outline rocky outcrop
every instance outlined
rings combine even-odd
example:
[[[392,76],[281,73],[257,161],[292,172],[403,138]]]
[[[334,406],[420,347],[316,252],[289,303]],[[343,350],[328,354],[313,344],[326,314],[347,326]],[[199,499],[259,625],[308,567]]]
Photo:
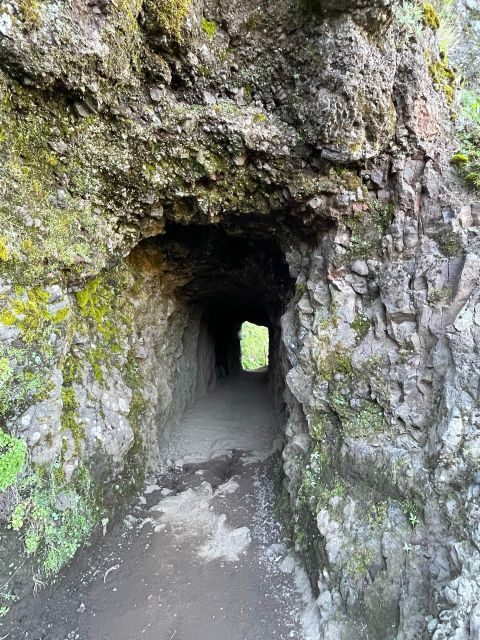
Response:
[[[19,591],[29,562],[37,581],[53,575],[71,558],[97,524],[104,524],[145,471],[164,463],[165,442],[185,407],[238,364],[238,326],[245,318],[268,325],[271,333],[271,379],[285,423],[284,484],[294,539],[317,591],[321,639],[475,638],[478,630],[478,423],[478,205],[451,169],[449,120],[453,88],[448,73],[439,81],[435,34],[426,19],[412,33],[398,17],[398,6],[389,2],[216,2],[78,2],[25,1],[0,5],[2,204],[0,211],[0,404],[3,430],[28,446],[28,459],[7,458],[16,479],[2,491],[0,514],[6,527],[2,575]]]

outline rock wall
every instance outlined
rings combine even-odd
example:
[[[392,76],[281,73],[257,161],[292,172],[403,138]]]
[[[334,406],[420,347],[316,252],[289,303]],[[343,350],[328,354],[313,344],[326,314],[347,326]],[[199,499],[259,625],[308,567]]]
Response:
[[[448,163],[454,149],[449,126],[455,102],[455,76],[439,51],[434,16],[425,7],[412,31],[396,2],[312,1],[248,2],[93,2],[31,0],[0,5],[0,179],[0,403],[3,446],[0,456],[0,514],[3,523],[2,574],[18,592],[34,576],[34,583],[54,576],[97,526],[103,525],[144,473],[162,462],[167,436],[187,405],[210,388],[219,372],[213,317],[232,328],[242,318],[259,319],[271,328],[274,385],[279,410],[285,411],[285,496],[297,551],[302,555],[317,593],[323,639],[477,638],[479,625],[477,573],[480,565],[478,491],[479,294],[478,205]]]

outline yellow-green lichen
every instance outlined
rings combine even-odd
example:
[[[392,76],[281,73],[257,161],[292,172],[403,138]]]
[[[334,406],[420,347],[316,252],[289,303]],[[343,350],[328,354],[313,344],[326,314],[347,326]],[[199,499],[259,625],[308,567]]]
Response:
[[[211,39],[214,37],[217,32],[218,28],[217,24],[213,21],[208,20],[203,17],[202,16],[201,22],[201,26],[204,33]]]
[[[105,381],[105,373],[115,364],[118,354],[128,350],[128,340],[132,330],[133,305],[128,298],[129,287],[132,283],[126,271],[120,268],[110,273],[107,279],[103,274],[92,279],[85,284],[84,288],[76,293],[76,297],[81,319],[76,329],[85,336],[95,336],[95,341],[90,348],[85,350],[85,356],[91,367],[94,377],[98,383],[103,385]]]
[[[9,300],[7,305],[0,313],[0,323],[7,326],[14,326],[18,328],[23,340],[27,343],[32,343],[38,340],[45,332],[49,328],[64,321],[67,317],[69,313],[68,307],[64,307],[58,310],[53,312],[49,310],[48,305],[50,298],[50,294],[38,287],[35,287],[25,290],[21,287],[17,292],[18,298]]]
[[[191,0],[145,0],[144,5],[144,9],[146,13],[148,26],[154,30],[158,30],[163,32],[168,36],[179,41],[183,41],[183,29],[191,4]]]
[[[437,89],[444,94],[446,101],[449,106],[453,105],[455,101],[456,83],[456,75],[454,71],[450,66],[446,55],[443,54],[439,60],[429,62],[428,67],[430,75]]]
[[[453,155],[450,161],[454,165],[460,166],[464,165],[469,162],[469,157],[466,153],[458,152]]]
[[[41,17],[39,0],[17,0],[22,19],[25,25],[29,29],[38,28],[42,22]]]
[[[2,236],[0,236],[0,262],[4,262],[8,261],[10,256],[6,240],[7,239]]]
[[[423,4],[423,23],[428,27],[434,30],[438,30],[440,26],[440,19],[435,9],[431,3],[427,2]]]

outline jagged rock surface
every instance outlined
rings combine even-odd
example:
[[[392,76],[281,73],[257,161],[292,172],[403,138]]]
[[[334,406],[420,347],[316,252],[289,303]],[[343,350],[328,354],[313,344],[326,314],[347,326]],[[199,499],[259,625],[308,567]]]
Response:
[[[208,2],[178,3],[179,23],[155,9],[154,3],[25,1],[0,4],[2,207],[0,211],[0,363],[2,427],[29,444],[29,474],[54,467],[68,487],[87,468],[100,495],[99,516],[116,507],[107,486],[126,487],[145,470],[161,463],[164,438],[188,404],[212,385],[216,376],[211,314],[226,297],[233,310],[227,321],[236,323],[244,307],[252,318],[263,303],[274,337],[273,378],[280,408],[285,380],[285,483],[297,550],[302,553],[318,596],[322,639],[477,638],[479,626],[478,595],[480,495],[478,413],[480,320],[478,223],[479,205],[460,185],[449,164],[448,107],[432,85],[422,46],[432,46],[433,33],[424,29],[421,44],[398,26],[391,2]],[[4,567],[22,557],[18,537],[5,529]],[[2,494],[1,514],[6,526],[19,499],[10,488]]]

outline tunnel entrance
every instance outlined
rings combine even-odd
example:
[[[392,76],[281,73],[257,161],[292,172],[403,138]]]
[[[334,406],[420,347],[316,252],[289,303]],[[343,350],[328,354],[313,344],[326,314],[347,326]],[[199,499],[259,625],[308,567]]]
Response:
[[[275,221],[242,218],[241,224],[183,224],[167,222],[164,234],[143,240],[132,252],[130,262],[137,265],[147,279],[142,287],[150,293],[148,307],[139,309],[138,318],[140,331],[149,337],[144,351],[154,352],[156,358],[149,362],[149,384],[157,400],[157,410],[151,417],[148,439],[148,454],[155,449],[153,437],[158,441],[156,457],[165,458],[164,453],[185,411],[195,400],[204,396],[222,381],[250,370],[268,366],[263,376],[273,397],[277,415],[282,415],[285,406],[283,396],[286,373],[282,367],[281,319],[294,292],[294,286],[285,255],[286,249],[300,240],[287,226],[276,236],[270,232]],[[158,315],[162,305],[167,307],[167,323]],[[247,353],[244,346],[250,341],[253,351]]]

